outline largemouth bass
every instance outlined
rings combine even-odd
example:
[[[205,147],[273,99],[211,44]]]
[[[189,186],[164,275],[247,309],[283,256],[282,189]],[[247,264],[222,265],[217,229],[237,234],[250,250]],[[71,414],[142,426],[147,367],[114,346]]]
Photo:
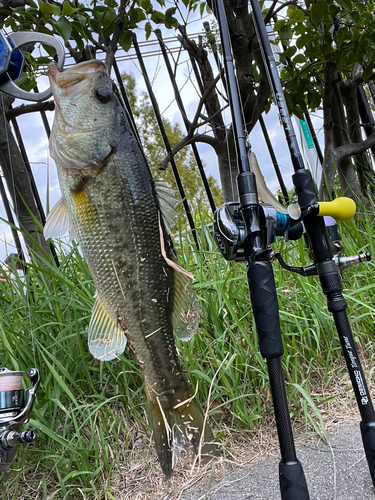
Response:
[[[173,336],[173,330],[182,338],[190,338],[197,327],[199,314],[189,275],[175,262],[172,251],[168,244],[168,225],[173,218],[175,202],[166,184],[153,182],[149,168],[130,118],[102,62],[94,60],[79,64],[63,72],[50,64],[48,71],[56,107],[50,143],[50,153],[57,166],[62,198],[49,215],[45,229],[45,238],[61,236],[69,230],[72,236],[77,237],[97,290],[88,333],[89,350],[98,359],[107,361],[116,358],[123,352],[128,338],[144,376],[147,408],[159,459],[166,478],[170,476],[176,459],[182,456],[217,455],[217,448],[186,376],[181,369]]]

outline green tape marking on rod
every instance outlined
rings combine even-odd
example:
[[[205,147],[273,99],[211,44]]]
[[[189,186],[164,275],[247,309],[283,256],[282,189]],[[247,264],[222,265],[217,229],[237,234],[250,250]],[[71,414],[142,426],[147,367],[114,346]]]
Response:
[[[307,123],[306,121],[299,119],[300,124],[302,129],[303,134],[307,144],[308,149],[314,149],[314,144],[312,136]]]

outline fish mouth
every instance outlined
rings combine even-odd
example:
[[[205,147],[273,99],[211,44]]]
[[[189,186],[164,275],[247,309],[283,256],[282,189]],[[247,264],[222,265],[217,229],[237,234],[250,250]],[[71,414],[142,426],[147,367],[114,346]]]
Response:
[[[90,60],[71,67],[61,72],[56,66],[56,63],[51,63],[48,67],[48,74],[52,88],[53,87],[62,89],[70,87],[85,80],[90,79],[95,72],[103,72],[107,74],[106,68],[103,62],[99,60]]]

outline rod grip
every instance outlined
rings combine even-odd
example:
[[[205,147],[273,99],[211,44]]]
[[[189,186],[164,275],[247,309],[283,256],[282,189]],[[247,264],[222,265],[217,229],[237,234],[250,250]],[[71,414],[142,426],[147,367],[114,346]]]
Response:
[[[280,491],[282,500],[309,500],[310,498],[304,473],[301,463],[298,460],[293,462],[280,463],[279,466]]]
[[[273,271],[270,261],[253,261],[248,264],[247,274],[254,317],[257,329],[259,340],[260,352],[264,358],[270,358],[282,356],[283,352],[283,346],[281,336],[278,303]]]
[[[375,485],[375,422],[366,423],[361,420],[360,426],[364,448],[372,480],[374,487]]]

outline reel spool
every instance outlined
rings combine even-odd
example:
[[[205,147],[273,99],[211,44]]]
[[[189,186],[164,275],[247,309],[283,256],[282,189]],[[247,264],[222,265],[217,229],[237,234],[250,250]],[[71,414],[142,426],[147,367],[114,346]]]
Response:
[[[32,430],[23,431],[19,428],[29,419],[36,397],[36,392],[40,382],[39,371],[33,367],[26,372],[16,371],[12,372],[6,368],[0,368],[0,473],[7,471],[17,455],[17,448],[20,443],[32,443],[36,438],[36,433]],[[23,387],[23,382],[25,374],[33,385],[24,391]]]
[[[23,372],[12,372],[4,368],[0,370],[0,426],[3,421],[6,421],[20,413],[24,406],[24,394],[22,381],[23,379]]]

